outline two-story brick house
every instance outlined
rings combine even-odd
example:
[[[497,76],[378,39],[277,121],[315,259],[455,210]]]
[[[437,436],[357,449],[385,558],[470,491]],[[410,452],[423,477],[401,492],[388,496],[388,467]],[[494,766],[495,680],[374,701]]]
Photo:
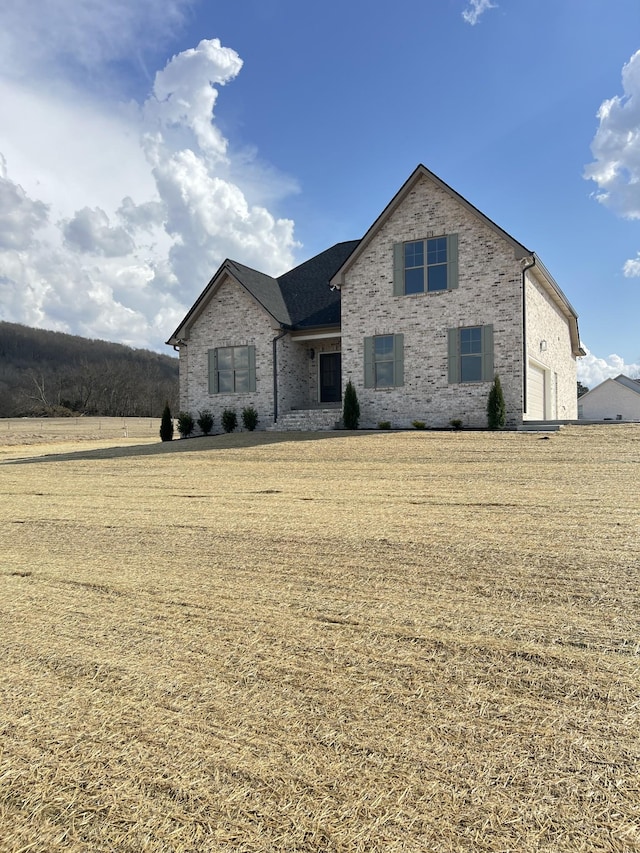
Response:
[[[361,240],[338,244],[276,279],[230,260],[224,262],[169,340],[180,353],[180,406],[187,411],[257,408],[261,428],[332,428],[338,418],[343,387],[350,378],[358,393],[363,428],[389,420],[393,427],[406,427],[418,419],[433,427],[447,426],[451,419],[461,419],[465,426],[486,426],[486,400],[495,374],[500,376],[506,400],[508,425],[516,426],[527,420],[576,419],[576,357],[581,355],[576,313],[539,258],[424,167],[419,165]]]

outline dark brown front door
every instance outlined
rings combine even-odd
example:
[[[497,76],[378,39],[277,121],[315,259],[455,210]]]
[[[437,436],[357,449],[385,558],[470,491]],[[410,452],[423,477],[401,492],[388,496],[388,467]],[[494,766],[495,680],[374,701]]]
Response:
[[[322,353],[319,355],[320,391],[320,402],[326,403],[341,402],[341,353]]]

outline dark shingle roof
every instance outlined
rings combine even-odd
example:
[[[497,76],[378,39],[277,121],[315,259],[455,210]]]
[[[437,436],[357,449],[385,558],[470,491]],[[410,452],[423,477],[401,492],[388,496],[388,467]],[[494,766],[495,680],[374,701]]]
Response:
[[[331,289],[330,280],[345,262],[358,244],[358,240],[340,243],[312,258],[278,278],[273,277],[232,260],[226,259],[167,342],[171,345],[178,344],[182,336],[188,336],[188,330],[207,303],[225,273],[231,274],[281,326],[291,329],[304,329],[340,325],[340,292]]]
[[[234,274],[237,279],[278,322],[285,325],[291,325],[290,315],[282,295],[277,279],[234,261],[229,260],[226,267]]]
[[[321,326],[340,325],[340,294],[338,290],[331,290],[330,281],[360,242],[356,240],[337,244],[281,276],[277,280],[291,319],[291,325],[295,328],[307,328]]]

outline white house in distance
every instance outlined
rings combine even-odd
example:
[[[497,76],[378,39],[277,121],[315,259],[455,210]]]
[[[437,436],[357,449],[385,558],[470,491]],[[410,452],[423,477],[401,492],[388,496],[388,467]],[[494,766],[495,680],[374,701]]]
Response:
[[[210,408],[218,426],[223,409],[256,408],[262,429],[332,429],[339,419],[343,392],[348,379],[355,385],[361,410],[360,427],[373,428],[385,420],[402,429],[418,419],[433,428],[446,427],[455,418],[470,428],[487,426],[486,402],[495,374],[500,376],[507,409],[507,426],[516,427],[527,421],[577,419],[576,358],[584,353],[580,345],[576,312],[539,258],[422,165],[418,166],[361,239],[337,244],[276,279],[229,259],[222,264],[168,341],[180,354],[180,408],[194,414]]]
[[[579,418],[589,420],[640,421],[640,382],[621,374],[616,377],[607,379],[580,397],[578,401]]]

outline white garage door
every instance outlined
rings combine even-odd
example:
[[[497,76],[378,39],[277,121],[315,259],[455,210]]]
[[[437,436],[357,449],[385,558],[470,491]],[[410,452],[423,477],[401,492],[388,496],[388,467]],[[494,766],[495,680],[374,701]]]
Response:
[[[545,371],[534,364],[530,362],[528,371],[527,406],[527,412],[530,419],[537,420],[545,420]]]

